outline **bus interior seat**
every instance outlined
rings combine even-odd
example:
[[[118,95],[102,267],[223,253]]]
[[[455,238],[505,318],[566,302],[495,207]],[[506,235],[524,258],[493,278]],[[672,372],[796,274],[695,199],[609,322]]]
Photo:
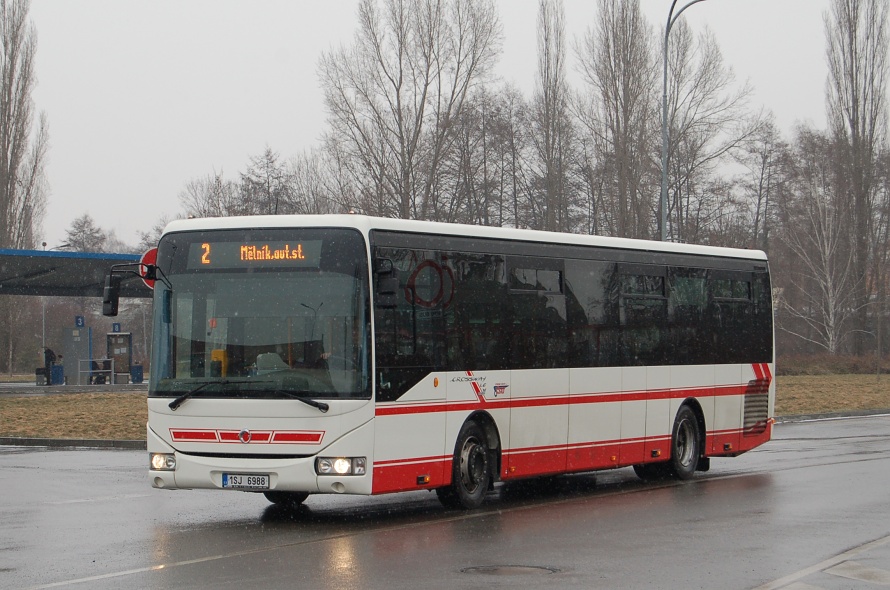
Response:
[[[257,372],[260,373],[289,369],[289,367],[276,352],[269,352],[267,353],[262,353],[257,356],[256,363]]]

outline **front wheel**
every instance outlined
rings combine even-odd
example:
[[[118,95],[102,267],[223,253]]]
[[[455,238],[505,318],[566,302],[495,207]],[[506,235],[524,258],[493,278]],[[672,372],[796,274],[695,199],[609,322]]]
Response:
[[[697,468],[701,453],[701,440],[699,423],[695,413],[689,406],[682,406],[678,413],[673,427],[670,466],[671,472],[677,479],[686,480],[692,478]]]
[[[489,450],[486,436],[482,428],[475,422],[469,421],[462,426],[456,442],[452,471],[452,482],[450,486],[437,489],[437,495],[444,506],[451,508],[475,509],[481,505],[491,482],[491,471],[489,461]]]

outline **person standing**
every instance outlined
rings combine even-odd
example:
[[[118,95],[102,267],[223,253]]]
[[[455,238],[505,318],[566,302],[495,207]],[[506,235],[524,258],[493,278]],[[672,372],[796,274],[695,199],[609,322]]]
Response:
[[[51,377],[52,367],[56,360],[56,356],[54,352],[50,348],[46,347],[44,350],[44,363],[46,382],[47,386],[51,385]]]

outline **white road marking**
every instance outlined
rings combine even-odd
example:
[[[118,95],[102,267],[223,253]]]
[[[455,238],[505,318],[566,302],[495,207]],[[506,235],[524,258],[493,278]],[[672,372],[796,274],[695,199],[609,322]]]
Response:
[[[854,561],[847,561],[824,571],[827,573],[837,576],[859,581],[863,581],[885,586],[890,586],[890,571],[869,567]]]
[[[862,545],[819,563],[774,581],[757,587],[753,590],[776,590],[787,587],[807,576],[836,566],[872,549],[882,546],[890,542],[890,535],[886,536]]]

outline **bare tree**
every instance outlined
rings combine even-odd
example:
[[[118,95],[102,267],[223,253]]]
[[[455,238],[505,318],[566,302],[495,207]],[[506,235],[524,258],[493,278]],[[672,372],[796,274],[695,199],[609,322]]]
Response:
[[[491,224],[499,226],[534,227],[534,201],[538,195],[532,190],[533,180],[529,160],[533,159],[533,144],[534,126],[531,122],[531,107],[516,87],[509,84],[485,93],[481,101],[483,105],[480,119],[487,166],[484,176],[489,186],[487,219]],[[472,160],[478,156],[469,155]]]
[[[37,225],[42,217],[46,198],[46,187],[43,171],[48,143],[46,116],[40,115],[36,131],[33,130],[33,107],[31,95],[35,85],[34,64],[37,43],[36,32],[27,19],[30,6],[28,0],[0,1],[0,92],[0,248],[32,248],[36,242]]]
[[[670,129],[669,164],[668,235],[677,241],[702,242],[707,235],[709,226],[721,213],[722,203],[707,190],[719,164],[727,160],[731,153],[754,134],[762,125],[761,115],[747,112],[747,102],[752,90],[748,83],[736,88],[734,73],[725,64],[718,44],[712,33],[706,30],[694,40],[691,30],[683,19],[673,27],[668,55],[669,80],[668,95],[668,124]]]
[[[401,217],[428,218],[441,164],[453,140],[452,127],[461,114],[468,94],[488,73],[500,48],[500,27],[491,0],[384,0],[382,10],[375,0],[363,0],[359,7],[359,29],[352,47],[324,54],[320,62],[319,71],[330,123],[340,152],[350,159],[349,169],[367,204],[376,204],[372,213]]]
[[[749,238],[741,240],[731,245],[769,250],[769,240],[776,193],[782,190],[786,182],[791,158],[788,145],[783,141],[771,115],[765,119],[763,126],[746,141],[742,143],[735,156],[735,160],[744,167],[745,171],[737,181],[736,186],[741,191],[740,205],[746,212]]]
[[[290,182],[283,213],[314,214],[346,212],[351,209],[341,200],[344,194],[340,190],[335,178],[330,172],[336,165],[327,154],[319,150],[312,150],[299,155],[286,162],[285,173]]]
[[[137,246],[137,251],[143,253],[158,246],[158,243],[165,227],[172,220],[170,216],[166,215],[162,215],[149,231],[145,232],[138,232],[139,238],[139,242]]]
[[[854,347],[854,353],[861,354],[865,351],[865,335],[868,331],[869,274],[875,245],[868,239],[876,233],[872,227],[876,184],[875,177],[876,159],[886,140],[887,111],[886,92],[888,69],[887,54],[888,46],[887,27],[888,5],[886,0],[836,0],[824,17],[829,71],[827,87],[827,110],[832,133],[843,148],[840,154],[841,172],[837,180],[839,193],[848,195],[846,210],[847,231],[852,240],[852,271],[855,282],[855,307],[859,310],[856,317],[857,336]]]
[[[886,339],[884,331],[887,327],[884,321],[886,310],[887,282],[890,272],[890,258],[890,151],[885,146],[878,159],[877,176],[878,180],[875,199],[871,241],[875,246],[873,251],[872,276],[875,287],[875,308],[872,315],[876,318],[875,324],[876,344],[876,371],[880,371],[883,350],[886,345]]]
[[[354,160],[350,157],[348,147],[332,133],[328,133],[323,136],[323,143],[321,149],[325,166],[325,175],[329,200],[336,205],[339,211],[372,214],[381,209],[383,203],[370,203],[366,201],[369,193],[381,195],[382,191],[364,191],[357,180],[357,171],[353,169]]]
[[[43,172],[48,144],[48,128],[45,116],[41,114],[34,130],[32,94],[35,84],[34,65],[37,43],[36,31],[28,19],[30,4],[27,0],[0,1],[0,248],[32,248],[36,246],[48,190]],[[11,374],[14,365],[34,362],[28,358],[29,342],[20,327],[30,305],[5,296],[0,298],[0,341],[5,353],[0,361]]]
[[[104,252],[106,243],[108,239],[108,234],[98,226],[90,215],[86,213],[72,221],[70,228],[66,230],[66,240],[67,246],[63,249],[76,252]]]
[[[192,217],[218,217],[223,216],[246,215],[252,212],[242,200],[238,184],[224,178],[222,171],[210,174],[205,177],[191,180],[179,194],[179,201],[186,215]]]
[[[252,214],[276,215],[284,212],[284,206],[293,199],[291,180],[284,164],[280,159],[279,154],[267,146],[262,155],[251,157],[247,170],[241,174],[240,193],[240,199],[243,207]]]
[[[489,176],[495,169],[497,162],[491,149],[494,143],[493,124],[495,117],[493,99],[487,92],[476,92],[467,102],[460,117],[454,123],[454,144],[443,163],[440,186],[442,194],[433,199],[431,217],[440,221],[469,223],[480,225],[490,225],[491,204],[494,196]]]
[[[524,220],[532,199],[537,196],[528,193],[524,163],[530,151],[527,111],[527,106],[517,88],[507,85],[496,89],[476,91],[469,99],[460,118],[455,121],[453,147],[443,163],[431,217],[438,220],[483,225],[515,225],[517,217]]]
[[[103,247],[104,251],[115,253],[122,253],[139,254],[143,253],[139,249],[137,245],[129,243],[118,237],[114,229],[110,229],[104,232],[106,237]]]
[[[579,58],[581,73],[588,90],[581,98],[579,109],[580,118],[590,138],[585,144],[586,161],[583,165],[589,198],[598,201],[587,207],[599,214],[598,231],[624,237],[651,237],[654,221],[652,196],[658,193],[653,182],[651,148],[654,144],[656,127],[652,126],[655,118],[656,63],[654,59],[651,29],[641,12],[638,0],[622,0],[601,3],[596,28],[588,31],[576,49]]]
[[[540,0],[538,15],[538,60],[537,85],[532,103],[531,114],[533,129],[532,140],[535,146],[536,157],[533,164],[536,168],[541,195],[536,204],[541,210],[539,228],[551,231],[569,231],[571,227],[569,197],[568,174],[571,160],[572,136],[573,131],[569,113],[569,91],[566,75],[565,22],[562,0]]]
[[[800,264],[801,271],[787,274],[782,278],[795,288],[793,292],[782,299],[782,308],[802,323],[799,329],[791,322],[779,323],[782,329],[822,348],[833,355],[839,353],[852,328],[850,320],[855,312],[855,285],[857,278],[853,275],[852,253],[847,244],[844,204],[833,189],[835,150],[831,139],[823,135],[802,130],[798,135],[796,155],[797,171],[793,191],[783,200],[785,227],[781,237]]]

